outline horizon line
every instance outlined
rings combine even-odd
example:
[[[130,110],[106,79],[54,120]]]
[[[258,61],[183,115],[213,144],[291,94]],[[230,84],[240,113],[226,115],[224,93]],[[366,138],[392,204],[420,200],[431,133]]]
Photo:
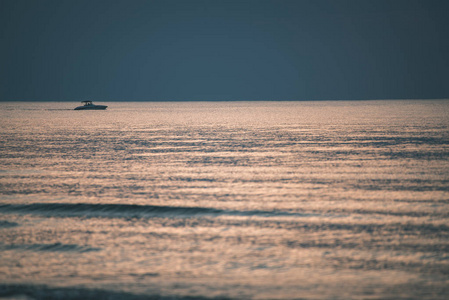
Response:
[[[448,98],[380,98],[358,99],[306,99],[294,100],[290,99],[284,100],[246,100],[193,100],[195,99],[189,100],[120,100],[116,99],[108,100],[103,100],[99,99],[95,100],[53,100],[55,99],[49,100],[0,100],[0,102],[77,102],[84,101],[107,102],[300,102],[323,101],[389,101],[412,100],[418,101],[435,100],[449,100],[449,96]]]

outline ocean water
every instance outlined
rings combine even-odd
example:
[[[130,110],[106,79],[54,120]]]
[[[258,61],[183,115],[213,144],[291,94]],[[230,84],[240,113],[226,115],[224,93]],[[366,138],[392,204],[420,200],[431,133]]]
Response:
[[[0,103],[0,297],[11,299],[384,299],[448,299],[449,292],[449,100],[402,101],[243,102],[132,103],[110,102],[107,111],[72,111],[79,103]]]

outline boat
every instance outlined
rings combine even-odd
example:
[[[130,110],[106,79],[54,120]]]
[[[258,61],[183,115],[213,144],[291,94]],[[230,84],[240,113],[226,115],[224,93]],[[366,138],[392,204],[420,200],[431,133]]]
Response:
[[[93,101],[82,101],[80,102],[84,104],[81,106],[76,107],[74,110],[103,110],[107,108],[109,106],[101,105],[96,105],[91,102]]]

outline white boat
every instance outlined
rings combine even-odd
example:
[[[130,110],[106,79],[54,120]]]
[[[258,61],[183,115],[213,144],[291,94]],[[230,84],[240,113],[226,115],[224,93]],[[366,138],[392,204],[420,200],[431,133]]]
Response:
[[[81,101],[81,103],[85,103],[81,106],[79,106],[74,109],[75,110],[103,110],[107,108],[107,106],[103,105],[96,105],[91,102],[93,101]]]

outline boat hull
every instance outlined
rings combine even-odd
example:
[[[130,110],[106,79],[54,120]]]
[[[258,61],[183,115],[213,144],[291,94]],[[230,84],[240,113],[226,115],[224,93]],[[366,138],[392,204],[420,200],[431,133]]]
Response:
[[[107,108],[109,106],[101,105],[91,105],[87,106],[80,106],[75,108],[74,110],[103,110]]]

